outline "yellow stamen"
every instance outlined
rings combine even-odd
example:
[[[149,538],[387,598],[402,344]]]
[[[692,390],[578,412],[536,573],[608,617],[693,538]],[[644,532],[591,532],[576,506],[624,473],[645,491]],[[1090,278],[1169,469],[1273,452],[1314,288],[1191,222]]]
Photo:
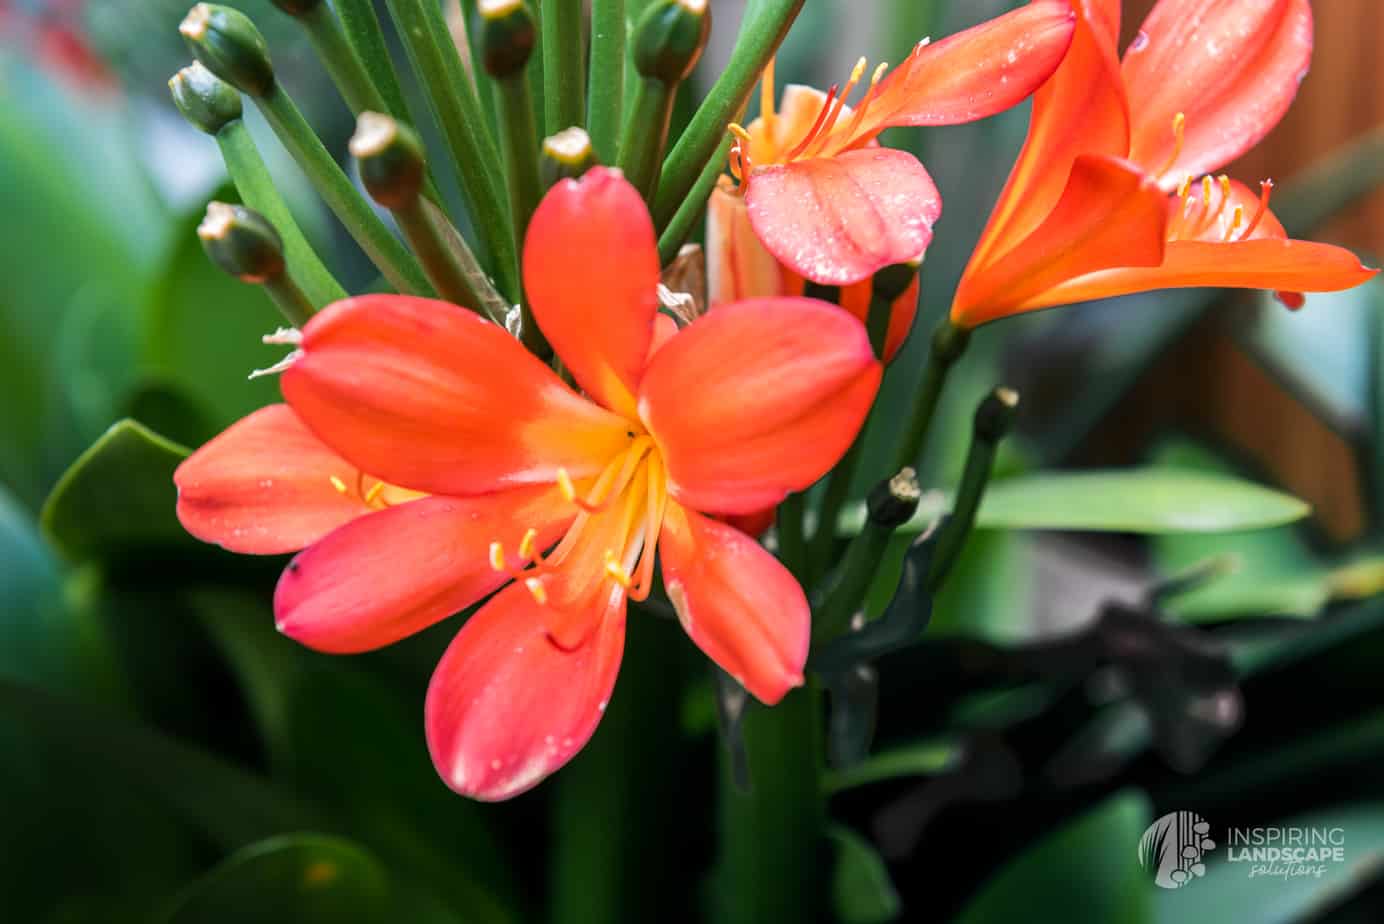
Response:
[[[1244,221],[1244,211],[1243,206],[1237,204],[1234,209],[1231,221],[1223,237],[1223,241],[1229,242],[1234,236],[1236,232],[1242,225]]]
[[[537,531],[533,528],[529,528],[524,535],[519,545],[518,552],[519,556],[525,561],[532,560],[535,554],[535,544],[537,536]]]
[[[605,573],[627,590],[631,588],[632,582],[631,576],[620,564],[614,551],[606,548],[604,555],[604,561]]]
[[[777,144],[776,133],[777,114],[775,107],[775,58],[771,56],[764,69],[761,79],[761,116],[764,121],[764,128],[771,143]]]
[[[1175,139],[1175,144],[1173,152],[1157,172],[1158,177],[1172,168],[1182,153],[1184,145],[1186,116],[1183,112],[1178,112],[1173,119],[1172,126]]]
[[[1179,198],[1185,200],[1189,193],[1193,179],[1192,175],[1188,174],[1184,178],[1178,189],[1177,194]]]
[[[801,156],[807,157],[814,156],[821,153],[827,142],[845,104],[845,100],[858,84],[862,78],[868,63],[866,58],[860,57],[855,65],[845,86],[837,97],[814,142],[805,149]]]
[[[561,493],[565,500],[570,503],[576,501],[576,491],[570,475],[565,468],[559,468],[557,472],[557,483]]]
[[[546,605],[548,601],[548,594],[546,588],[543,583],[539,578],[527,578],[524,583],[526,588],[531,594],[535,601],[541,605]]]
[[[489,558],[490,564],[493,570],[502,572],[507,570],[507,563],[502,543],[498,541],[492,541],[489,546]]]
[[[332,485],[339,493],[344,495],[348,492],[348,488],[344,481],[333,474],[329,479]]]
[[[1222,208],[1230,198],[1232,191],[1232,187],[1230,179],[1227,175],[1223,174],[1217,178],[1222,192]]]
[[[379,496],[382,492],[384,487],[384,482],[378,481],[369,489],[364,498],[366,504],[372,504]]]

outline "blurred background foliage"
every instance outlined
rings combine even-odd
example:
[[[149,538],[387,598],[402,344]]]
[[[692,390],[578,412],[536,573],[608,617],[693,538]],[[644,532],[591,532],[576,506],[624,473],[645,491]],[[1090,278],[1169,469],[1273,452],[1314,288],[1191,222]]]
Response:
[[[162,83],[187,57],[176,35],[181,0],[0,0],[0,274],[0,657],[0,917],[29,922],[246,921],[596,922],[709,919],[740,900],[714,872],[725,754],[716,736],[716,681],[670,620],[632,617],[627,666],[593,744],[550,782],[511,803],[482,806],[454,797],[433,774],[422,739],[421,706],[428,674],[455,627],[445,625],[387,650],[348,659],[313,655],[274,632],[269,601],[279,562],[234,558],[187,539],[173,517],[172,469],[189,448],[277,394],[273,380],[244,378],[279,357],[257,339],[278,323],[269,301],[210,266],[191,232],[207,199],[232,197],[212,144],[171,112]],[[1384,775],[1384,598],[1384,285],[1378,282],[1289,312],[1265,297],[1183,290],[1065,309],[983,329],[954,374],[924,485],[945,492],[956,481],[976,400],[999,381],[1023,391],[1022,433],[1004,448],[998,476],[1040,479],[1048,507],[1001,479],[920,644],[878,662],[878,686],[846,721],[877,721],[873,757],[827,774],[833,827],[824,851],[823,921],[1364,922],[1384,917]],[[1232,174],[1282,179],[1277,204],[1291,230],[1348,244],[1370,258],[1384,251],[1384,199],[1366,194],[1381,178],[1384,96],[1376,59],[1384,12],[1375,0],[1317,2],[1317,63],[1287,121]],[[1183,808],[1223,825],[1318,824],[1345,828],[1348,860],[1319,879],[1261,881],[1213,858],[1205,880],[1173,893],[1153,889],[1134,861],[1139,837],[1153,818]],[[919,330],[938,319],[1024,134],[1024,110],[975,125],[895,138],[923,155],[947,201],[926,266]],[[1004,0],[809,2],[779,59],[779,78],[828,85],[862,53],[897,62],[920,36],[948,34],[1014,6]],[[351,121],[291,21],[260,0],[243,2],[268,35],[282,74],[331,148],[341,154]],[[255,116],[250,125],[306,232],[355,290],[374,279]],[[918,377],[925,344],[917,337],[889,374],[869,452],[876,457]],[[1037,471],[1137,465],[1128,481],[1062,486]],[[738,3],[717,0],[715,42],[700,72],[714,76],[734,35]],[[872,606],[885,609],[908,539],[891,551]],[[1073,529],[1053,512],[1085,504],[1101,522]],[[1151,3],[1129,0],[1127,34]],[[1312,506],[1298,521],[1289,494]]]

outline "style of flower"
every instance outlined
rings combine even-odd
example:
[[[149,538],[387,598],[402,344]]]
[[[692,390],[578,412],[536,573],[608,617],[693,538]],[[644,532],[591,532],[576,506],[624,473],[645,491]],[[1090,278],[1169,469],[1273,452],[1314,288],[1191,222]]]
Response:
[[[1211,286],[1276,290],[1290,308],[1302,305],[1302,292],[1342,290],[1366,281],[1374,274],[1343,248],[1291,239],[1268,207],[1273,183],[1263,182],[1259,194],[1215,171],[1256,144],[1281,120],[1308,69],[1314,31],[1308,0],[1240,0],[1215,4],[1200,0],[1159,0],[1121,61],[1115,52],[1120,25],[1120,0],[1070,0],[1079,18],[1071,49],[1053,77],[1036,95],[1028,139],[961,281],[950,313],[954,324],[970,328],[1001,317],[1064,304],[1161,288]]]
[[[273,602],[280,630],[309,646],[327,652],[357,652],[389,644],[492,595],[462,627],[432,677],[424,715],[429,748],[441,777],[458,792],[481,799],[503,799],[528,789],[572,757],[593,732],[611,694],[622,651],[627,600],[644,600],[654,588],[656,554],[668,596],[691,639],[759,699],[772,705],[802,680],[810,633],[809,604],[792,575],[755,541],[713,516],[759,511],[820,478],[849,447],[873,400],[882,373],[861,323],[829,304],[802,298],[757,299],[723,306],[676,332],[657,308],[659,268],[653,225],[638,193],[616,172],[599,168],[555,186],[531,219],[522,273],[534,316],[581,395],[501,328],[449,303],[391,295],[356,297],[328,307],[304,326],[299,353],[280,380],[287,403],[251,415],[205,446],[178,470],[179,516],[193,534],[240,552],[276,552],[306,544],[281,577]]]
[[[713,193],[709,206],[707,253],[711,304],[752,296],[801,293],[805,280],[842,288],[840,304],[863,321],[869,309],[871,275],[885,266],[922,259],[943,203],[926,169],[909,153],[879,146],[877,135],[893,126],[938,126],[970,122],[1009,109],[1033,93],[1058,66],[1073,34],[1073,16],[1065,0],[1039,0],[1025,7],[935,43],[920,42],[902,65],[886,76],[886,64],[874,69],[867,91],[853,107],[845,102],[866,75],[867,62],[860,60],[845,86],[825,92],[789,84],[776,110],[772,63],[762,78],[762,115],[746,128],[732,127],[739,139],[732,149],[731,169],[739,185],[725,178]],[[910,329],[916,304],[916,288],[896,300],[884,353],[892,358]]]

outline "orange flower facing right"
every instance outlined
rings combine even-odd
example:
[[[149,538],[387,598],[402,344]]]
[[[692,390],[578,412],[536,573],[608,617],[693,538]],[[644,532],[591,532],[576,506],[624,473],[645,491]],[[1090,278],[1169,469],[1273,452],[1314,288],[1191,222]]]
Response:
[[[1014,314],[1088,300],[1164,288],[1206,286],[1277,290],[1290,307],[1301,304],[1301,292],[1342,290],[1360,284],[1375,274],[1344,248],[1290,239],[1268,205],[1273,184],[1265,182],[1258,193],[1215,171],[1256,144],[1281,120],[1308,69],[1314,26],[1308,0],[1159,0],[1121,61],[1115,50],[1120,27],[1120,0],[1071,0],[1079,21],[1066,60],[1036,96],[1026,144],[958,287],[951,313],[953,323],[966,329]]]

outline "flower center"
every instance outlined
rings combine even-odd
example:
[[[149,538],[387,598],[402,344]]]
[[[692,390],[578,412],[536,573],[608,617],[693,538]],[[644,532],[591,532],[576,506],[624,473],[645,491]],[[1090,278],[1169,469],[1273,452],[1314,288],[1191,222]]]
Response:
[[[1211,176],[1204,176],[1198,184],[1188,175],[1177,191],[1179,205],[1168,225],[1168,241],[1193,240],[1229,243],[1246,240],[1256,231],[1267,213],[1274,184],[1271,180],[1262,181],[1260,196],[1253,215],[1247,219],[1245,205],[1238,203],[1232,204],[1234,189],[1228,176],[1223,174],[1213,180]]]
[[[366,506],[376,510],[381,510],[411,500],[426,496],[421,492],[413,491],[395,486],[357,470],[354,474],[343,477],[333,474],[328,477],[329,482],[336,491],[344,496],[360,500]]]

